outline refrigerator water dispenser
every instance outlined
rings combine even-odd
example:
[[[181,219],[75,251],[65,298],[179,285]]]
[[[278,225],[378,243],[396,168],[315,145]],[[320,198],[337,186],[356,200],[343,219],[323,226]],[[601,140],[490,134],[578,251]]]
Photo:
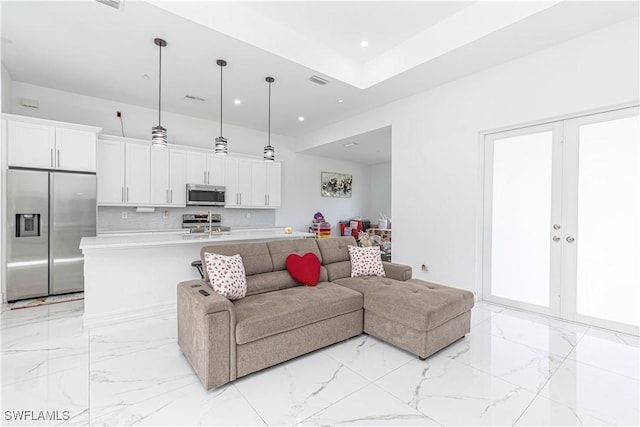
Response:
[[[34,213],[30,213],[28,214],[24,213],[20,214],[16,214],[16,237],[36,237],[40,236],[40,214]]]

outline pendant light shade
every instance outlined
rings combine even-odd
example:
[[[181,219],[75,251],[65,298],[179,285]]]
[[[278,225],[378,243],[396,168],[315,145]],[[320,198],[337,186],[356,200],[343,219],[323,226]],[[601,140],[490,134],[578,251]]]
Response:
[[[161,88],[162,78],[161,74],[162,70],[162,48],[167,46],[167,42],[160,38],[155,38],[153,43],[159,47],[159,77],[158,81],[159,83],[158,110],[158,125],[152,128],[152,145],[162,147],[167,147],[167,130],[161,126]]]
[[[267,77],[265,79],[269,86],[268,107],[268,144],[264,148],[264,160],[270,162],[275,161],[275,148],[271,145],[270,140],[271,111],[271,84],[276,80],[272,77]]]
[[[215,154],[222,155],[227,155],[228,151],[228,142],[226,138],[222,136],[222,120],[223,100],[223,96],[222,92],[223,86],[223,69],[227,64],[226,60],[219,59],[215,62],[220,66],[220,136],[215,139],[215,149],[214,147]]]

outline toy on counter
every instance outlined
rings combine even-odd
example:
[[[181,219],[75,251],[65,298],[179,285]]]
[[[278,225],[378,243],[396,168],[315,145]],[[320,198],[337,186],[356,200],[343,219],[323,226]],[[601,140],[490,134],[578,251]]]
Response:
[[[320,212],[316,212],[313,217],[314,218],[314,222],[318,223],[322,223],[326,222],[324,217],[322,213]]]

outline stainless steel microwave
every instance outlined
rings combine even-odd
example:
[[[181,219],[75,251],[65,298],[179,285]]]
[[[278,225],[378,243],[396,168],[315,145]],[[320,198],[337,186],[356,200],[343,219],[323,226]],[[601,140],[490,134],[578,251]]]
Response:
[[[187,184],[186,190],[187,196],[186,205],[211,206],[220,206],[225,204],[225,187],[208,185],[194,184]]]

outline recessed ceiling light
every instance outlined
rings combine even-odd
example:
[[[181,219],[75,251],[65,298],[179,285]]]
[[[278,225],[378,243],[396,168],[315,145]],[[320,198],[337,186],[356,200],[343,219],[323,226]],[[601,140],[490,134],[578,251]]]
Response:
[[[342,103],[345,101],[342,99],[338,99],[337,101],[338,103]]]
[[[235,99],[234,102],[235,105],[241,105],[242,103],[243,102],[239,99]]]
[[[305,120],[306,119],[302,116],[299,116],[298,119],[298,121],[302,121],[301,122]]]
[[[360,42],[360,46],[363,47],[367,47],[369,43],[368,42],[367,40],[364,40]]]

